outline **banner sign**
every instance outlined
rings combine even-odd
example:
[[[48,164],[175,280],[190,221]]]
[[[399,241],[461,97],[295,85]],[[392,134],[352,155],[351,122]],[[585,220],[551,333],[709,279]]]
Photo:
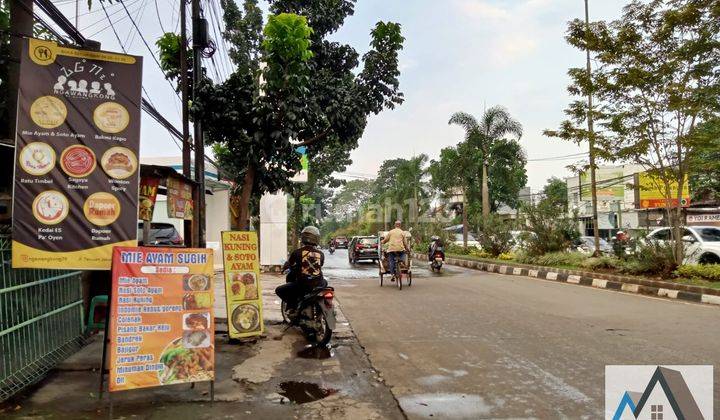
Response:
[[[177,218],[187,220],[192,220],[193,216],[192,186],[179,179],[172,177],[167,177],[167,216],[171,218]]]
[[[140,182],[139,201],[138,219],[145,221],[152,221],[153,215],[160,179],[151,177],[142,177]]]
[[[223,263],[224,267],[225,286],[229,333],[229,338],[240,338],[261,335],[264,328],[262,310],[258,240],[256,232],[234,231],[224,231],[222,235]]]
[[[91,51],[62,47],[53,42],[30,39],[25,42],[21,62],[18,102],[15,173],[13,201],[12,267],[110,270],[113,246],[133,246],[137,244],[137,226],[140,118],[142,58],[100,51]]]
[[[113,252],[112,269],[112,298],[109,323],[110,391],[117,391],[182,383],[214,380],[214,376],[213,251],[208,249],[125,247],[116,247]]]
[[[301,168],[294,176],[290,181],[296,183],[307,183],[309,178],[309,159],[307,153],[307,146],[301,146],[296,148],[296,151],[299,155],[300,160]]]
[[[598,202],[615,201],[624,201],[625,195],[625,185],[631,180],[624,178],[623,168],[596,168],[596,194]],[[592,201],[592,196],[590,175],[587,171],[580,174],[580,199],[583,201]]]
[[[637,174],[639,205],[640,208],[665,208],[667,203],[665,194],[664,183],[660,177],[644,172]],[[681,207],[688,207],[690,203],[689,181],[687,176],[683,184],[682,199],[678,200],[678,186],[677,182],[671,183],[670,188],[670,206],[674,207],[678,206],[678,201]]]
[[[686,222],[689,224],[704,224],[715,225],[720,224],[720,214],[714,213],[716,214],[688,214],[686,217]]]

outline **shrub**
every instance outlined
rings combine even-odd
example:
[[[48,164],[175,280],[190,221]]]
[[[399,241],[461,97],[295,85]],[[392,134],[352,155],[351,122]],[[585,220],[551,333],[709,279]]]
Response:
[[[498,257],[500,260],[511,261],[516,259],[516,255],[515,254],[511,252],[507,252],[507,253],[500,254]]]
[[[488,253],[481,249],[479,249],[475,247],[470,247],[468,255],[469,255],[480,258],[491,258],[492,256]]]
[[[621,271],[630,274],[641,274],[658,275],[664,278],[671,277],[678,266],[674,256],[673,244],[670,242],[650,241],[643,244],[639,244],[635,252],[624,261],[620,266]]]
[[[585,259],[587,259],[586,255],[576,252],[554,252],[536,257],[536,264],[546,266],[551,266],[555,267],[560,266],[580,267]]]
[[[508,252],[514,247],[514,241],[511,232],[513,227],[504,221],[498,214],[491,214],[480,219],[479,225],[480,233],[477,239],[482,249],[492,256],[495,257]]]
[[[682,265],[675,272],[676,276],[693,279],[701,279],[716,282],[720,282],[720,265]]]
[[[563,251],[567,250],[571,243],[580,237],[576,224],[573,220],[548,202],[542,202],[537,205],[530,205],[525,208],[525,216],[527,221],[528,227],[532,234],[523,239],[525,249],[528,254],[536,256]]]
[[[614,269],[619,266],[620,262],[617,258],[606,256],[599,257],[593,257],[585,259],[581,264],[583,268],[591,270],[602,269]]]
[[[457,245],[453,243],[447,243],[447,246],[445,247],[446,253],[460,255],[470,255],[471,251],[475,248],[471,247],[465,248],[461,246]]]

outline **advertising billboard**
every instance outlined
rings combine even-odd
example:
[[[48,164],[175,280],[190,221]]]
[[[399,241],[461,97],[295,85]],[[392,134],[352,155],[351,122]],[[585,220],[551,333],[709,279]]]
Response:
[[[113,254],[108,353],[110,362],[109,368],[110,376],[109,391],[118,391],[193,382],[214,380],[214,315],[213,311],[214,289],[213,251],[209,249],[116,247]]]
[[[597,198],[599,202],[608,201],[623,201],[624,197],[625,185],[629,182],[624,178],[623,167],[618,168],[596,168],[596,184]],[[592,197],[591,192],[591,187],[590,175],[587,171],[580,175],[580,197],[582,201],[591,201]]]
[[[53,42],[31,39],[24,43],[19,84],[13,205],[12,266],[18,268],[92,269],[110,270],[113,246],[132,246],[137,244],[140,115],[142,58],[101,51],[82,50],[60,46]]]
[[[259,253],[257,233],[253,231],[224,231],[222,235],[223,258],[229,337],[234,339],[259,335],[263,332],[262,304]]]
[[[666,198],[664,184],[662,180],[657,175],[652,175],[646,172],[637,174],[638,202],[640,208],[665,208],[667,203]],[[686,176],[683,186],[682,197],[679,204],[683,207],[688,207],[690,204],[690,199],[689,182]],[[675,182],[670,185],[670,205],[675,208],[678,204],[678,184]]]

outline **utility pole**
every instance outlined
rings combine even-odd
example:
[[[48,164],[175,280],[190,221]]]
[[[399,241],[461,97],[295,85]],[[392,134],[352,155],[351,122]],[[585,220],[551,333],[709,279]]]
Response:
[[[187,56],[187,52],[186,9],[186,0],[180,0],[180,35],[181,39],[180,58],[180,81],[182,109],[182,169],[184,177],[191,178],[191,146],[189,138],[188,91],[187,74],[188,76]],[[191,220],[184,220],[184,229],[183,236],[185,239],[185,246],[190,247],[193,243],[193,232]]]
[[[0,137],[7,137],[14,145],[16,134],[16,123],[17,97],[20,69],[20,63],[24,41],[23,36],[31,37],[33,32],[33,0],[9,0],[10,22],[10,54],[9,67],[8,98],[9,121],[7,133],[3,132]]]
[[[197,184],[197,196],[195,202],[195,211],[193,216],[196,221],[196,228],[194,238],[194,246],[205,248],[205,191],[204,158],[204,141],[201,123],[196,119],[193,124],[194,152],[194,158],[195,180]],[[202,75],[202,52],[206,45],[207,35],[207,28],[205,20],[201,18],[200,9],[200,0],[192,0],[191,6],[193,31],[193,98],[197,98],[198,92],[198,88]]]
[[[587,116],[589,148],[590,172],[592,207],[594,242],[595,249],[594,256],[600,256],[599,225],[598,218],[596,178],[595,149],[595,140],[593,120],[592,84],[592,77],[589,40],[590,40],[590,26],[588,0],[585,0],[585,25],[586,33],[585,37],[586,45],[586,69],[589,85],[587,102],[588,104],[588,112]]]

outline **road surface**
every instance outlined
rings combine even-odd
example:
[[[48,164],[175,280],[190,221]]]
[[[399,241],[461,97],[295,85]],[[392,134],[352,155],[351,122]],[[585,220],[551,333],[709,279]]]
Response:
[[[391,285],[379,287],[376,264],[363,263],[353,267],[348,264],[346,250],[338,250],[333,256],[328,255],[325,272],[335,289],[343,310],[375,368],[381,373],[409,418],[602,418],[604,410],[604,365],[619,364],[669,365],[698,364],[715,366],[714,415],[720,419],[720,390],[717,368],[720,364],[720,310],[713,306],[680,302],[515,276],[507,276],[445,266],[441,275],[429,273],[423,264],[416,264],[412,287],[399,291]]]

